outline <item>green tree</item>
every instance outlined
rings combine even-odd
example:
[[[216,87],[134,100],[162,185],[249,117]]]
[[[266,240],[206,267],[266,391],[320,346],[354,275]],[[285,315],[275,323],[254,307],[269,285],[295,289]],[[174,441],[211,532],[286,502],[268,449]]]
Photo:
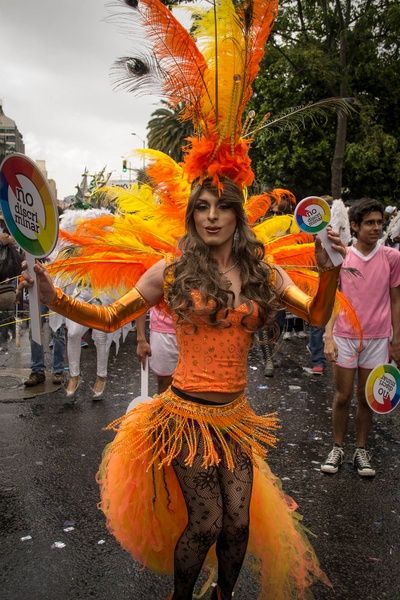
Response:
[[[320,0],[316,2],[301,0],[282,0],[273,36],[268,45],[260,74],[256,82],[253,106],[259,116],[271,112],[273,117],[289,108],[332,96],[354,96],[361,104],[360,116],[347,122],[347,114],[339,112],[337,119],[330,117],[318,127],[308,125],[302,130],[260,133],[253,146],[252,153],[258,180],[264,185],[288,185],[299,195],[332,191],[334,196],[338,196],[342,187],[349,189],[351,196],[372,195],[392,202],[399,192],[399,172],[400,150],[398,143],[400,129],[398,105],[399,101],[399,51],[400,7],[392,0]]]
[[[164,152],[178,162],[182,161],[182,147],[186,144],[185,140],[193,133],[193,128],[190,121],[181,121],[180,114],[182,110],[182,105],[172,109],[167,102],[162,101],[163,107],[156,109],[152,114],[147,126],[148,131],[147,138],[149,147]]]
[[[255,109],[258,119],[271,112],[271,119],[296,107],[334,96],[355,98],[360,108],[359,115],[349,120],[345,111],[321,119],[305,120],[303,129],[286,126],[280,131],[275,128],[263,130],[255,140],[251,151],[254,167],[260,187],[285,185],[292,188],[298,196],[329,191],[337,198],[343,190],[349,190],[350,197],[373,196],[393,203],[400,193],[400,113],[399,109],[400,87],[399,35],[400,31],[400,5],[396,0],[281,0],[277,19],[256,84],[251,108]],[[180,4],[180,0],[164,2],[171,8]]]

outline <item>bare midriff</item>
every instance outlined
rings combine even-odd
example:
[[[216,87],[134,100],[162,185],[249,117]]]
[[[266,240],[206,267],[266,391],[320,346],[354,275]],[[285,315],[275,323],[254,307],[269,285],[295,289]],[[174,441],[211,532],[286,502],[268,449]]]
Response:
[[[228,392],[224,393],[220,392],[196,392],[192,391],[188,392],[191,396],[210,402],[217,404],[225,404],[233,401],[237,398],[243,394],[244,390],[233,392]]]

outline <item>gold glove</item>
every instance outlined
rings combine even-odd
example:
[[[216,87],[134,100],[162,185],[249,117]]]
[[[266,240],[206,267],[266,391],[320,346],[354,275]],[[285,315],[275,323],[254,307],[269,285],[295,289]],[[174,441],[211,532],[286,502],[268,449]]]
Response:
[[[319,282],[317,291],[314,297],[310,297],[297,287],[296,285],[292,284],[285,288],[281,297],[282,303],[292,312],[297,316],[315,326],[322,327],[329,321],[333,309],[340,270],[340,266],[319,273]]]
[[[137,289],[134,288],[115,302],[107,306],[99,306],[76,300],[70,296],[64,294],[60,288],[56,288],[56,299],[48,307],[56,312],[66,317],[87,327],[92,328],[106,332],[111,332],[116,330],[135,319],[142,314],[148,311],[150,306]]]

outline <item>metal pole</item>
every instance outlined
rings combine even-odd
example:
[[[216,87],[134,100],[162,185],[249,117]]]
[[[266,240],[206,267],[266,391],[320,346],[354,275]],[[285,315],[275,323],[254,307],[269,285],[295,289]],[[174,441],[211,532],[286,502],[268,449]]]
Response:
[[[138,138],[142,143],[143,150],[147,149],[146,148],[146,140],[144,139],[139,135],[135,132],[131,132],[131,136],[132,135]],[[143,153],[142,162],[142,169],[145,170],[146,165],[146,161],[145,156]]]

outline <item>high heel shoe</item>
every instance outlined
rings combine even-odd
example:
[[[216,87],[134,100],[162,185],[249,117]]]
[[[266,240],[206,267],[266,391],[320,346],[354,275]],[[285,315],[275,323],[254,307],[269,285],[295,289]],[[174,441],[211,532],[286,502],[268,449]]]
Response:
[[[95,383],[92,389],[93,395],[93,400],[97,400],[101,398],[102,397],[105,390],[107,379],[108,378],[104,377],[97,376]]]
[[[222,593],[220,589],[217,584],[217,586],[213,587],[212,594],[211,592],[210,600],[224,600]],[[233,598],[234,593],[232,593],[232,596],[229,597]]]
[[[66,395],[68,398],[72,398],[75,394],[81,382],[81,380],[80,376],[71,376],[69,380],[66,389]]]

